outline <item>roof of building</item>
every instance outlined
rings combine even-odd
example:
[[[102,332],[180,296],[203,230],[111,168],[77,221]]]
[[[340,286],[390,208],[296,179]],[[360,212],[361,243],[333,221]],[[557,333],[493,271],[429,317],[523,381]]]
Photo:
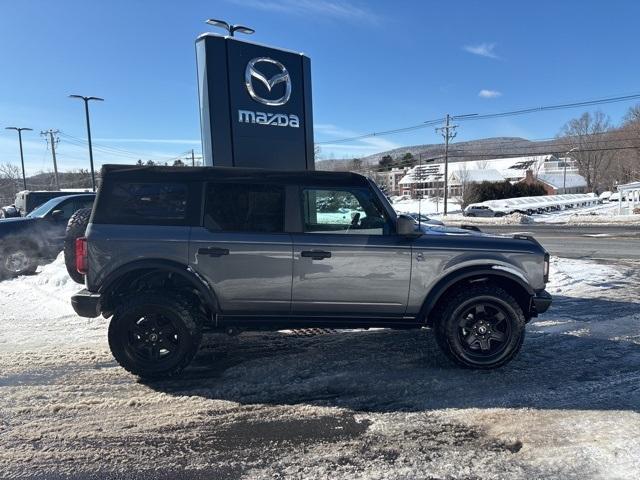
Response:
[[[544,172],[546,162],[554,165],[553,171],[558,171],[558,159],[553,154],[541,155],[491,159],[467,162],[453,162],[449,164],[449,179],[459,180],[461,175],[457,172],[466,171],[462,176],[467,176],[471,173],[472,177],[469,181],[478,182],[485,181],[501,181],[505,180],[516,181],[525,178],[527,169],[535,173]],[[444,180],[444,163],[413,166],[398,184],[405,185],[420,183],[439,182]]]
[[[478,183],[484,181],[497,182],[501,182],[505,180],[504,176],[496,169],[480,169],[464,170],[460,169],[452,174],[458,181],[463,182]]]
[[[566,184],[563,174],[549,174],[541,173],[537,175],[537,180],[538,180],[557,189],[562,188],[566,185],[566,188],[582,188],[587,186],[587,183],[584,177],[576,173],[566,173]]]
[[[636,182],[631,182],[626,184],[618,185],[617,187],[618,191],[627,190],[633,190],[640,189],[640,181],[634,181]]]

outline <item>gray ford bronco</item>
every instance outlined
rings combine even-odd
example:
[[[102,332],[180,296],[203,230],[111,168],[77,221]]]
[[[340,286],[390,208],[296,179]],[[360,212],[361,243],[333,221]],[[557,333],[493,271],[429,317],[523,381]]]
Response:
[[[460,366],[485,369],[502,366],[514,357],[522,345],[527,321],[548,309],[552,299],[545,289],[549,268],[549,255],[533,237],[488,235],[472,229],[420,226],[410,217],[397,214],[374,182],[358,174],[315,171],[293,172],[231,168],[140,167],[111,165],[103,167],[100,187],[86,233],[76,241],[76,267],[85,277],[85,288],[72,297],[72,305],[80,316],[111,318],[107,340],[115,358],[126,370],[143,377],[173,376],[185,368],[195,355],[203,333],[316,327],[335,328],[431,328],[443,353]]]

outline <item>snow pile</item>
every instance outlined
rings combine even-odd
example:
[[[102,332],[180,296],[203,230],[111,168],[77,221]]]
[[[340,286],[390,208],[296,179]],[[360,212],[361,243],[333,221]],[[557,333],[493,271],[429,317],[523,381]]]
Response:
[[[399,213],[417,213],[419,212],[424,215],[431,216],[441,215],[443,211],[443,199],[441,198],[430,197],[421,199],[413,199],[402,197],[397,197],[392,203],[394,210]],[[448,211],[451,212],[461,211],[461,206],[458,200],[454,199],[448,199]]]
[[[458,214],[443,216],[441,219],[446,225],[453,226],[457,225],[461,223],[471,225],[507,225],[530,224],[537,222],[533,217],[525,214],[515,212],[511,214],[500,217],[468,217]]]
[[[83,287],[68,277],[62,252],[53,263],[40,267],[35,275],[24,276],[0,282],[0,332],[4,332],[0,339],[0,351],[33,346],[39,347],[46,345],[55,346],[60,343],[68,344],[73,337],[72,344],[92,343],[103,340],[106,329],[106,319],[86,319],[77,316],[71,306],[70,297]]]

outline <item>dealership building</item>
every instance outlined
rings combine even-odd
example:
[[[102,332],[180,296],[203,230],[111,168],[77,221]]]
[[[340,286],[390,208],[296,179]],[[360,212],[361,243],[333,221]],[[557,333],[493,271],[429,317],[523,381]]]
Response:
[[[532,156],[492,159],[476,161],[450,162],[448,168],[449,196],[461,196],[465,186],[471,183],[479,183],[484,181],[497,182],[507,181],[512,182],[540,183],[548,194],[571,193],[585,193],[587,188],[586,180],[579,174],[575,160],[569,157],[557,157],[553,155]],[[385,173],[388,177],[383,180],[390,195],[403,195],[412,197],[431,196],[443,196],[444,184],[444,163],[432,163],[424,165],[419,165],[406,169],[396,169]]]

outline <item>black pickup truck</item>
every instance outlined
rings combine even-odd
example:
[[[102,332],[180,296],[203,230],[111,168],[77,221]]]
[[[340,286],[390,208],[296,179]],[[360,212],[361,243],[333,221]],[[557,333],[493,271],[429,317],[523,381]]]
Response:
[[[95,197],[95,193],[88,193],[62,196],[51,199],[36,208],[25,217],[7,218],[0,220],[0,279],[34,272],[40,261],[55,258],[63,248],[67,222],[74,212],[82,208],[91,208]]]

